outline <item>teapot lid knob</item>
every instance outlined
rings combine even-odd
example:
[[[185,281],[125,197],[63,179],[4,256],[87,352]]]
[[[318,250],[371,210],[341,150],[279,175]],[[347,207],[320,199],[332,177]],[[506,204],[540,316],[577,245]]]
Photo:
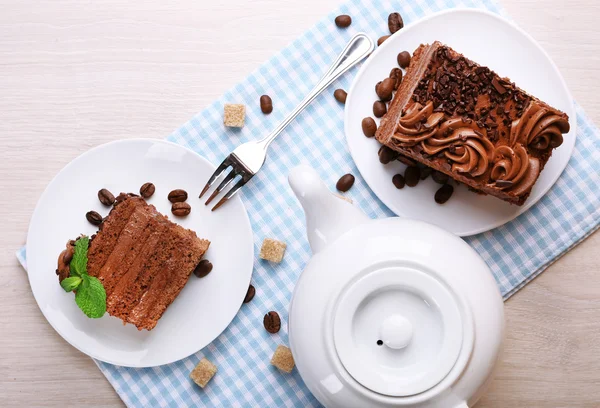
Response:
[[[381,341],[382,341],[384,345],[393,349],[402,349],[408,346],[413,336],[413,330],[414,332],[413,324],[406,318],[400,314],[395,314],[386,318],[382,323],[380,330]]]

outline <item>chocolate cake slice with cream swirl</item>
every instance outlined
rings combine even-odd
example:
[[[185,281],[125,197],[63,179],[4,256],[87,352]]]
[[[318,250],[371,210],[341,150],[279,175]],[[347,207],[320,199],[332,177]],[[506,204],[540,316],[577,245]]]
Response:
[[[563,135],[569,132],[568,116],[520,89],[507,78],[502,78],[486,67],[481,66],[439,42],[429,45],[421,45],[415,52],[403,81],[394,96],[387,113],[382,119],[376,137],[378,141],[401,154],[448,175],[478,191],[489,194],[514,204],[523,205],[553,151],[563,143]]]

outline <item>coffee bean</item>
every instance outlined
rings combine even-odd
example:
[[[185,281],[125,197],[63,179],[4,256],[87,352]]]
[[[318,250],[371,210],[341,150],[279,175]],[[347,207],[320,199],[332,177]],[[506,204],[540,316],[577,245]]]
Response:
[[[353,185],[355,181],[355,177],[351,174],[346,174],[340,178],[336,184],[336,187],[338,191],[345,192],[349,190]]]
[[[379,46],[386,40],[390,37],[390,35],[386,35],[381,37],[377,40],[377,45]]]
[[[380,163],[384,164],[384,165],[396,160],[399,154],[395,151],[384,145],[379,149],[378,154]]]
[[[278,313],[274,311],[270,311],[264,316],[263,320],[263,324],[265,328],[269,333],[274,333],[272,334],[279,332],[279,331],[281,327],[281,322],[280,317]]]
[[[420,170],[420,179],[423,180],[427,179],[431,174],[432,173],[432,169],[428,167],[422,167]]]
[[[385,102],[391,100],[394,88],[395,80],[391,78],[385,78],[377,88],[376,92],[381,101]]]
[[[393,34],[403,28],[404,25],[403,20],[400,14],[396,12],[392,13],[388,16],[388,27],[391,34]]]
[[[379,101],[375,101],[373,105],[373,112],[375,117],[380,118],[386,114],[387,110],[386,104],[383,102]]]
[[[361,124],[364,135],[369,138],[374,136],[377,130],[377,125],[375,121],[371,117],[367,117],[363,119]]]
[[[335,25],[341,28],[346,28],[351,25],[352,21],[351,17],[348,15],[340,15],[335,18]]]
[[[256,291],[255,292],[255,287],[251,284],[250,284],[245,297],[243,303],[248,303],[254,298]]]
[[[74,247],[72,246],[68,246],[63,252],[62,261],[65,265],[69,265],[74,255]]]
[[[142,185],[140,189],[140,194],[143,198],[147,199],[151,197],[155,192],[155,186],[153,183],[147,182]]]
[[[206,276],[212,271],[213,267],[212,263],[208,260],[205,259],[200,261],[198,265],[196,267],[193,273],[199,278],[202,278]]]
[[[103,218],[100,214],[95,211],[90,211],[86,213],[86,219],[92,224],[96,226],[98,226],[102,223],[103,219]]]
[[[417,164],[417,162],[412,159],[408,157],[403,155],[399,155],[397,160],[404,164],[408,166],[416,166]]]
[[[390,78],[394,80],[394,85],[393,89],[395,92],[398,88],[402,80],[403,76],[402,70],[396,67],[391,70],[391,71],[389,75]]]
[[[113,194],[109,191],[104,188],[98,191],[98,198],[102,204],[106,206],[110,206],[114,204],[115,200],[115,198]]]
[[[444,173],[437,171],[433,171],[432,174],[432,179],[437,183],[442,185],[447,183],[449,179],[449,176]]]
[[[380,81],[376,83],[375,88],[375,92],[378,93],[378,88],[382,82],[383,81]]]
[[[397,189],[401,189],[404,188],[405,184],[405,180],[403,176],[401,174],[397,174],[393,176],[392,181],[394,185]]]
[[[334,92],[334,96],[337,101],[343,104],[345,104],[347,96],[347,92],[342,89],[336,89]]]
[[[406,68],[410,65],[411,57],[410,53],[406,51],[403,51],[398,54],[397,59],[398,65],[402,68]]]
[[[265,114],[269,114],[273,111],[272,101],[271,97],[267,95],[262,95],[260,98],[260,105],[261,111]]]
[[[452,195],[454,190],[453,186],[449,184],[444,185],[438,189],[434,196],[436,203],[441,204],[443,204],[447,202]]]
[[[177,189],[172,191],[168,194],[168,200],[172,203],[183,202],[187,200],[188,196],[187,192],[185,190],[181,189]]]
[[[176,202],[172,204],[171,212],[176,216],[185,216],[189,215],[191,211],[191,207],[188,203],[182,202]]]
[[[404,175],[405,181],[407,186],[412,187],[416,186],[418,184],[420,177],[420,170],[418,167],[414,166],[410,166],[406,168]]]

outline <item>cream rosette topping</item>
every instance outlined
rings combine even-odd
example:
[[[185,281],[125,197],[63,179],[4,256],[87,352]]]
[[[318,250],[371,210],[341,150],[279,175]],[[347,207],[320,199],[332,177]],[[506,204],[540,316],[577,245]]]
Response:
[[[492,180],[495,187],[519,195],[528,190],[536,181],[540,171],[539,159],[530,157],[526,150],[521,144],[517,144],[514,148],[506,145],[497,147],[494,153],[493,166],[490,175],[490,179]]]
[[[403,145],[412,146],[420,143],[424,152],[429,155],[435,155],[442,153],[450,161],[453,172],[467,173],[474,177],[480,176],[486,173],[493,157],[494,146],[484,135],[471,119],[455,118],[444,121],[445,116],[443,112],[434,112],[433,103],[429,102],[424,106],[419,103],[412,103],[406,110],[405,114],[399,121],[394,137],[396,141]]]
[[[562,133],[568,133],[570,128],[568,121],[563,117],[554,113],[548,109],[535,102],[531,102],[520,118],[516,119],[512,122],[510,136],[510,146],[520,143],[538,150],[544,150],[550,147],[555,148],[560,146],[563,141]]]

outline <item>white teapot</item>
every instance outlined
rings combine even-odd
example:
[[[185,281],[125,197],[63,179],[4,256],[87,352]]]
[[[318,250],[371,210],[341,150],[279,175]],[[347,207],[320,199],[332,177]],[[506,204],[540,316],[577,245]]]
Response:
[[[312,168],[301,166],[292,170],[288,181],[305,211],[308,239],[314,255],[297,282],[289,312],[289,342],[300,375],[315,397],[326,407],[360,408],[373,407],[465,408],[474,405],[489,384],[500,353],[504,330],[503,301],[490,270],[476,252],[460,238],[435,226],[419,221],[397,218],[371,220],[352,204],[330,192]]]

